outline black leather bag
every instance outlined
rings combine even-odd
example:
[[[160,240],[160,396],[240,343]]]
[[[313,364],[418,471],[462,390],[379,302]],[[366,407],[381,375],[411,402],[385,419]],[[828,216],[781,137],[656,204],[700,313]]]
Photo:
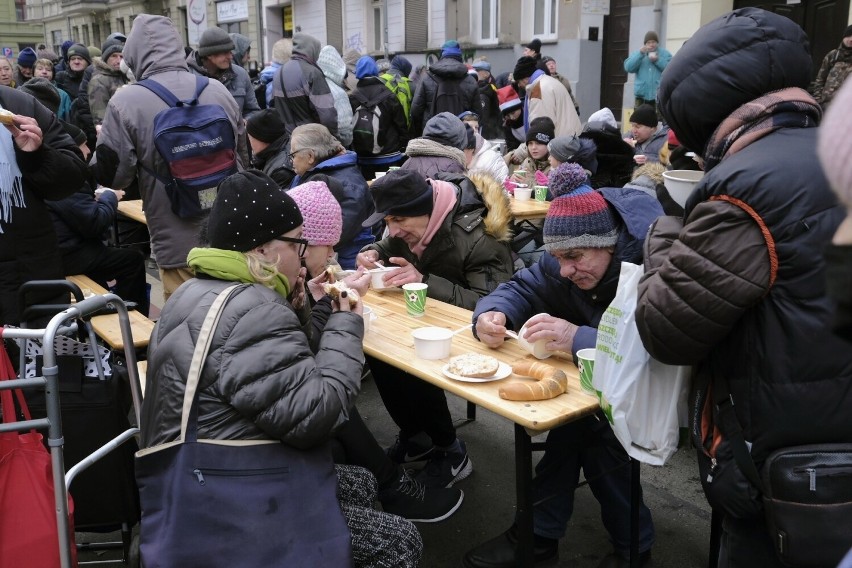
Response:
[[[835,567],[852,546],[852,444],[823,444],[785,448],[772,453],[765,462],[762,473],[763,497],[767,525],[780,560],[788,566],[807,567]]]

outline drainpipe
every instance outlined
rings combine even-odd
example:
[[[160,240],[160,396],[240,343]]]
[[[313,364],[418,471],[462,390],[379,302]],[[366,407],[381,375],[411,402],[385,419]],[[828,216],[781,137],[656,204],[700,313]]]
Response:
[[[662,30],[662,10],[663,0],[654,0],[653,10],[654,16],[654,29],[659,35]]]
[[[388,34],[389,30],[388,23],[389,17],[389,13],[388,0],[384,0],[384,7],[383,11],[384,15],[384,58],[389,61],[389,38]]]
[[[257,12],[257,20],[259,44],[258,49],[259,57],[257,57],[258,64],[261,66],[261,69],[265,66],[264,51],[266,35],[263,25],[263,0],[257,0],[256,6]]]

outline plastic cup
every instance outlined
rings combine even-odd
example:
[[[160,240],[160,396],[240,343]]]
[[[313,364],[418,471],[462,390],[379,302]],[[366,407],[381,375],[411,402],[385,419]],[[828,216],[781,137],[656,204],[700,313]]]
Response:
[[[365,335],[369,331],[372,318],[373,318],[373,313],[371,308],[367,306],[363,306],[363,311],[362,315],[364,322],[364,331]]]
[[[543,202],[547,200],[547,193],[548,189],[547,186],[537,185],[534,187],[535,193],[535,200],[538,201]]]
[[[543,339],[531,343],[524,339],[528,326],[528,322],[526,322],[517,333],[517,340],[520,346],[538,359],[545,359],[551,356],[552,352],[545,347],[549,340]]]
[[[522,201],[526,201],[531,199],[532,190],[530,188],[526,187],[517,186],[514,190],[514,196],[516,200]]]
[[[577,352],[579,375],[581,388],[585,392],[592,395],[598,395],[593,386],[593,373],[596,349],[592,348],[581,349]]]
[[[405,299],[406,308],[408,314],[414,317],[420,317],[424,315],[425,311],[426,297],[428,285],[424,283],[410,283],[402,286]]]

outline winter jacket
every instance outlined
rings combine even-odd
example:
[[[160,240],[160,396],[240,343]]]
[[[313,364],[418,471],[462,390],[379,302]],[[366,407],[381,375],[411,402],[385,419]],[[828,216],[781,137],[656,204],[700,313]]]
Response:
[[[61,200],[47,203],[57,237],[58,246],[63,251],[73,251],[80,248],[84,243],[94,241],[101,244],[109,230],[113,227],[117,210],[118,200],[116,195],[110,191],[106,191],[97,200],[89,184],[85,183],[77,192]]]
[[[479,108],[476,97],[478,93],[477,80],[469,74],[467,68],[461,61],[451,58],[444,58],[435,63],[423,74],[422,78],[415,91],[411,107],[411,115],[412,133],[419,134],[423,131],[424,126],[434,114],[433,109],[438,87],[437,81],[457,83],[462,110],[477,112]]]
[[[369,107],[376,106],[379,110],[379,132],[378,140],[381,150],[376,154],[369,154],[370,156],[377,155],[400,154],[405,149],[409,139],[408,129],[404,110],[399,100],[387,87],[381,79],[375,76],[368,76],[359,80],[355,89],[349,98],[351,105],[350,110],[356,114],[360,106]]]
[[[89,107],[94,126],[102,124],[103,118],[109,101],[118,89],[128,83],[126,75],[120,70],[114,69],[99,58],[95,58],[93,65],[94,71],[87,88],[88,95]]]
[[[426,138],[417,138],[410,141],[406,147],[405,154],[409,156],[408,160],[401,166],[402,169],[413,170],[428,178],[434,178],[440,173],[455,173],[464,174],[466,170],[466,159],[464,153],[460,150]]]
[[[427,296],[441,301],[472,310],[479,300],[511,277],[513,268],[509,245],[511,213],[509,202],[500,184],[488,175],[472,174],[469,178],[453,174],[436,176],[441,180],[452,182],[457,192],[457,203],[420,257],[415,256],[401,238],[388,237],[363,249],[378,251],[380,259],[387,265],[390,257],[402,257],[415,266],[428,284]]]
[[[217,80],[223,84],[235,100],[243,118],[247,118],[260,110],[251,80],[246,70],[237,64],[232,64],[229,69],[212,75],[208,73],[196,51],[194,51],[187,56],[187,65],[194,74]]]
[[[334,98],[334,105],[337,113],[338,139],[344,147],[349,148],[352,142],[352,122],[353,112],[348,95],[342,86],[347,71],[346,66],[341,56],[333,46],[327,45],[320,50],[320,55],[317,61],[317,66],[322,70],[329,88]]]
[[[648,162],[660,162],[660,152],[668,143],[668,136],[669,128],[665,126],[660,126],[645,142],[639,143],[637,142],[634,148],[635,155],[645,155]]]
[[[243,59],[251,47],[251,40],[242,34],[236,33],[228,33],[229,36],[233,42],[235,47],[232,51],[233,58],[232,60],[234,65],[244,68]]]
[[[804,121],[787,120],[785,124],[744,146],[709,169],[688,198],[683,220],[663,216],[652,226],[646,242],[645,275],[640,283],[636,322],[644,344],[652,356],[665,363],[694,366],[692,412],[694,441],[699,452],[699,465],[717,459],[711,482],[702,477],[711,504],[739,518],[762,518],[758,496],[734,463],[725,432],[720,439],[713,395],[721,376],[727,379],[734,411],[758,469],[771,451],[787,446],[852,440],[852,351],[830,329],[834,307],[826,294],[823,249],[844,216],[821,171],[815,151],[817,130]],[[745,104],[779,87],[805,87],[810,79],[810,57],[804,32],[794,24],[780,26],[766,20],[766,11],[741,8],[688,42],[667,69],[659,90],[660,109],[685,146],[704,152],[718,124]],[[742,78],[736,83],[719,82],[721,76]],[[789,70],[781,79],[771,70],[781,68]],[[701,107],[700,118],[692,111]]]
[[[71,115],[74,124],[83,130],[87,136],[87,143],[90,149],[95,146],[97,138],[97,134],[91,112],[88,94],[88,86],[95,69],[95,65],[91,64],[82,72],[82,78],[79,85],[79,90],[76,96],[72,102],[72,108]]]
[[[468,166],[468,171],[472,173],[479,171],[487,173],[501,183],[508,177],[508,167],[505,162],[497,147],[492,144],[488,140],[482,139],[482,142],[476,151],[472,160]]]
[[[288,134],[301,124],[319,123],[327,127],[333,136],[337,136],[338,121],[334,98],[329,88],[323,72],[316,64],[320,51],[320,43],[314,38],[304,33],[296,33],[293,38],[293,47],[291,59],[281,67],[273,82],[273,90],[275,101],[275,106],[279,111]]]
[[[493,77],[489,76],[486,80],[481,80],[477,83],[479,108],[473,111],[479,115],[480,130],[483,137],[488,140],[501,138],[502,132],[502,114],[499,107],[499,103],[496,91],[496,86],[494,82]]]
[[[852,48],[847,48],[842,41],[838,48],[829,52],[823,60],[816,77],[809,90],[817,101],[825,108],[832,99],[852,71]]]
[[[570,95],[559,81],[547,75],[543,74],[526,86],[525,111],[529,110],[526,116],[526,124],[539,117],[547,117],[553,120],[555,127],[555,136],[576,136],[581,132],[582,126]]]
[[[273,80],[282,66],[282,64],[277,62],[273,62],[262,69],[259,75],[261,83],[265,85],[266,107],[271,109],[274,105]]]
[[[200,381],[199,396],[199,438],[240,440],[253,439],[278,439],[294,448],[307,449],[323,443],[344,420],[359,390],[363,357],[362,347],[363,319],[353,312],[337,312],[329,317],[318,353],[313,355],[299,319],[285,298],[258,283],[239,288],[227,302],[211,343]],[[182,398],[196,339],[205,316],[217,295],[233,283],[209,278],[196,278],[185,283],[174,293],[160,315],[149,345],[146,394],[142,409],[142,447],[149,447],[175,440],[179,436]]]
[[[565,87],[569,94],[574,105],[575,110],[579,117],[579,106],[576,99],[572,89],[571,84],[568,78],[556,72],[557,73],[551,73],[550,76],[558,81]]]
[[[153,144],[153,117],[168,107],[158,96],[143,86],[133,84],[117,91],[109,103],[91,166],[92,172],[98,182],[108,187],[122,189],[128,187],[137,176],[151,238],[151,246],[159,266],[164,269],[186,267],[186,256],[190,249],[198,244],[199,230],[204,219],[181,219],[174,214],[163,184],[147,170],[151,169],[167,180],[169,170]],[[137,16],[123,52],[124,57],[139,79],[151,79],[163,85],[181,100],[191,99],[195,94],[196,76],[189,71],[183,52],[173,49],[180,40],[174,27],[165,19],[144,14]],[[199,98],[201,104],[220,104],[228,114],[235,136],[244,136],[245,129],[237,102],[220,81],[210,81]]]
[[[360,226],[373,212],[373,205],[367,184],[358,167],[357,156],[354,152],[348,151],[343,154],[331,157],[317,164],[310,170],[303,175],[293,179],[291,187],[310,181],[315,175],[325,175],[341,182],[343,186],[343,199],[335,195],[341,206],[343,217],[343,228],[339,244],[335,247],[342,267],[348,269],[353,267],[354,255],[364,244],[361,239],[371,239],[369,229]],[[343,262],[342,257],[351,258],[353,262]]]
[[[579,327],[575,335],[572,348],[573,356],[579,349],[595,347],[598,324],[604,312],[615,296],[622,262],[638,264],[642,262],[642,245],[649,225],[663,212],[657,200],[640,191],[629,189],[608,188],[600,191],[618,222],[618,238],[609,267],[598,285],[593,290],[581,290],[570,279],[560,276],[560,264],[552,254],[544,254],[534,266],[519,270],[510,280],[479,301],[473,315],[474,325],[480,314],[490,311],[497,311],[506,315],[506,329],[519,330],[528,319],[537,313],[545,313],[568,321]]]
[[[22,175],[20,190],[11,190],[8,196],[0,192],[0,325],[21,323],[18,307],[18,291],[22,283],[32,280],[63,279],[61,260],[58,252],[56,236],[44,201],[61,199],[71,194],[86,181],[86,167],[78,148],[63,129],[55,115],[29,95],[8,87],[0,86],[0,106],[13,113],[35,118],[42,132],[43,142],[40,148],[33,152],[22,152],[13,143],[15,159]],[[0,136],[7,136],[6,130]]]
[[[67,93],[73,101],[78,95],[85,70],[79,72],[68,69],[63,71],[57,72],[55,78],[56,85]]]
[[[656,52],[658,56],[657,60],[652,62],[647,53],[637,51],[629,55],[624,62],[625,73],[635,73],[634,92],[634,97],[652,101],[656,99],[661,76],[672,57],[671,53],[662,47],[658,47]]]
[[[263,150],[253,155],[252,160],[252,167],[261,170],[274,180],[283,189],[288,189],[296,173],[292,170],[292,162],[289,158],[288,154],[289,150],[289,137],[285,135],[279,138]]]

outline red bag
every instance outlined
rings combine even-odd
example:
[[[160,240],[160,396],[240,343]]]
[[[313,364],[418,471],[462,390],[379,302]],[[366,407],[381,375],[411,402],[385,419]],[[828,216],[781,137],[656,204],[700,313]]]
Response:
[[[42,443],[42,435],[33,430],[25,433],[11,432],[0,433],[0,544],[0,568],[56,568],[60,566],[53,480],[50,455]],[[17,422],[12,390],[1,390],[0,395],[2,401],[3,423]],[[5,349],[0,338],[0,380],[9,380],[17,378]],[[26,420],[31,418],[22,392],[14,389],[14,395]],[[74,543],[73,505],[69,494],[69,520],[70,542]],[[77,566],[76,547],[72,546],[72,565]]]

